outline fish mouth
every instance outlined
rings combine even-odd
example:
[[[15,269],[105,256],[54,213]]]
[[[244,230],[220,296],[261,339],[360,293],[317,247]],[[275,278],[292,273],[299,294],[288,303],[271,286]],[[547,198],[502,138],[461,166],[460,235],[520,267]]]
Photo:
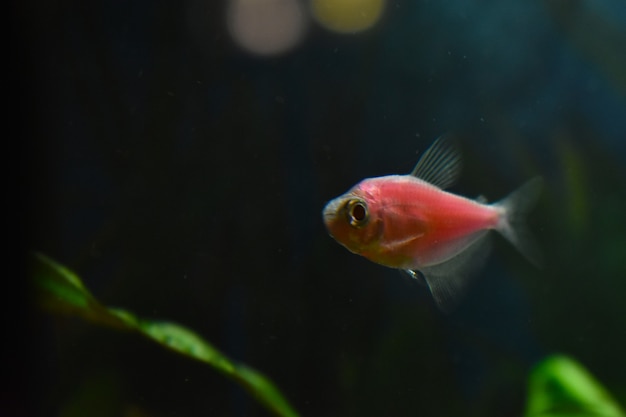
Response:
[[[323,210],[323,219],[325,224],[328,229],[330,229],[330,225],[336,221],[339,212],[341,208],[345,203],[346,199],[345,197],[340,197],[332,200],[327,203]]]

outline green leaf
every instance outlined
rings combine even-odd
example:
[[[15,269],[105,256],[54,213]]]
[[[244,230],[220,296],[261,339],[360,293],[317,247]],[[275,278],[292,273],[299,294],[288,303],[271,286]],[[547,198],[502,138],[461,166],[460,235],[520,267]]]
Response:
[[[625,417],[624,413],[605,388],[581,365],[567,356],[557,355],[548,358],[538,364],[532,372],[529,383],[529,392],[525,417],[589,417],[593,416],[602,417]]]
[[[42,254],[35,254],[31,271],[39,304],[48,311],[76,315],[93,322],[123,330],[135,331],[163,346],[180,354],[207,364],[240,385],[276,416],[285,417],[297,417],[298,415],[271,381],[259,372],[242,364],[232,361],[208,342],[191,330],[175,323],[140,319],[130,312],[122,309],[105,307],[86,289],[78,276],[71,271]]]

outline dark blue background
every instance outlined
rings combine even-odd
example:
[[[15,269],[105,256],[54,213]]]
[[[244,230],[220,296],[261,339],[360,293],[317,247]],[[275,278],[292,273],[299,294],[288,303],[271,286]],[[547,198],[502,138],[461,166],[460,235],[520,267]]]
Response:
[[[258,369],[274,380],[297,410],[306,416],[456,415],[471,416],[519,416],[523,411],[528,370],[536,361],[553,352],[566,352],[581,361],[622,403],[626,403],[626,303],[626,184],[626,9],[622,1],[388,1],[382,22],[363,34],[338,35],[312,24],[304,41],[289,53],[265,59],[240,50],[227,35],[223,3],[194,0],[175,2],[125,1],[91,2],[69,1],[20,4],[16,31],[24,47],[28,126],[36,138],[27,149],[32,177],[30,250],[39,250],[74,269],[104,304],[123,307],[145,317],[173,320],[193,328],[228,355]],[[411,171],[419,153],[443,132],[455,132],[465,155],[464,175],[453,192],[498,200],[534,175],[544,176],[546,187],[530,220],[547,262],[542,270],[535,269],[500,237],[486,267],[458,310],[447,317],[436,310],[427,291],[399,274],[347,252],[326,234],[320,216],[325,203],[365,177]],[[43,415],[102,415],[149,416],[200,415],[267,415],[253,400],[213,371],[136,338],[66,318],[44,321],[37,407]]]

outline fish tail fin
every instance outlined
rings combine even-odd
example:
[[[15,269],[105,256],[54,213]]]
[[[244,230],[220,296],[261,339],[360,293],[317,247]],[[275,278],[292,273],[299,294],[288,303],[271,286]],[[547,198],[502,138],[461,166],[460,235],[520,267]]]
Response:
[[[535,177],[524,184],[501,201],[494,205],[502,209],[502,214],[496,229],[508,240],[533,264],[539,268],[542,264],[542,257],[537,245],[526,225],[526,218],[527,214],[534,206],[540,194],[543,182],[541,177]]]

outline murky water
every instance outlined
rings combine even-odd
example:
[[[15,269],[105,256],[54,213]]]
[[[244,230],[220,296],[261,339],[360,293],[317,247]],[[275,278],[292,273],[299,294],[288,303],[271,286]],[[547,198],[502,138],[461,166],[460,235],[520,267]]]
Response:
[[[32,130],[38,139],[33,149],[32,220],[34,234],[29,246],[74,270],[102,305],[124,308],[146,319],[170,320],[187,326],[233,360],[252,367],[271,379],[300,416],[523,416],[528,405],[528,382],[534,365],[558,352],[579,361],[624,409],[626,405],[626,303],[626,53],[626,15],[619,0],[567,2],[353,1],[358,7],[323,1],[234,0],[219,2],[192,0],[173,4],[146,2],[68,2],[19,11],[32,77]],[[528,221],[545,261],[542,269],[533,266],[500,236],[493,235],[493,250],[454,313],[441,314],[426,288],[404,275],[347,252],[326,233],[320,212],[326,203],[365,177],[409,173],[423,150],[442,133],[454,133],[463,155],[463,171],[453,193],[496,201],[535,175],[545,179],[542,194]],[[137,335],[46,312],[32,333],[41,354],[33,368],[37,383],[34,414],[66,416],[262,416],[271,413],[235,382],[206,365],[176,354]]]

